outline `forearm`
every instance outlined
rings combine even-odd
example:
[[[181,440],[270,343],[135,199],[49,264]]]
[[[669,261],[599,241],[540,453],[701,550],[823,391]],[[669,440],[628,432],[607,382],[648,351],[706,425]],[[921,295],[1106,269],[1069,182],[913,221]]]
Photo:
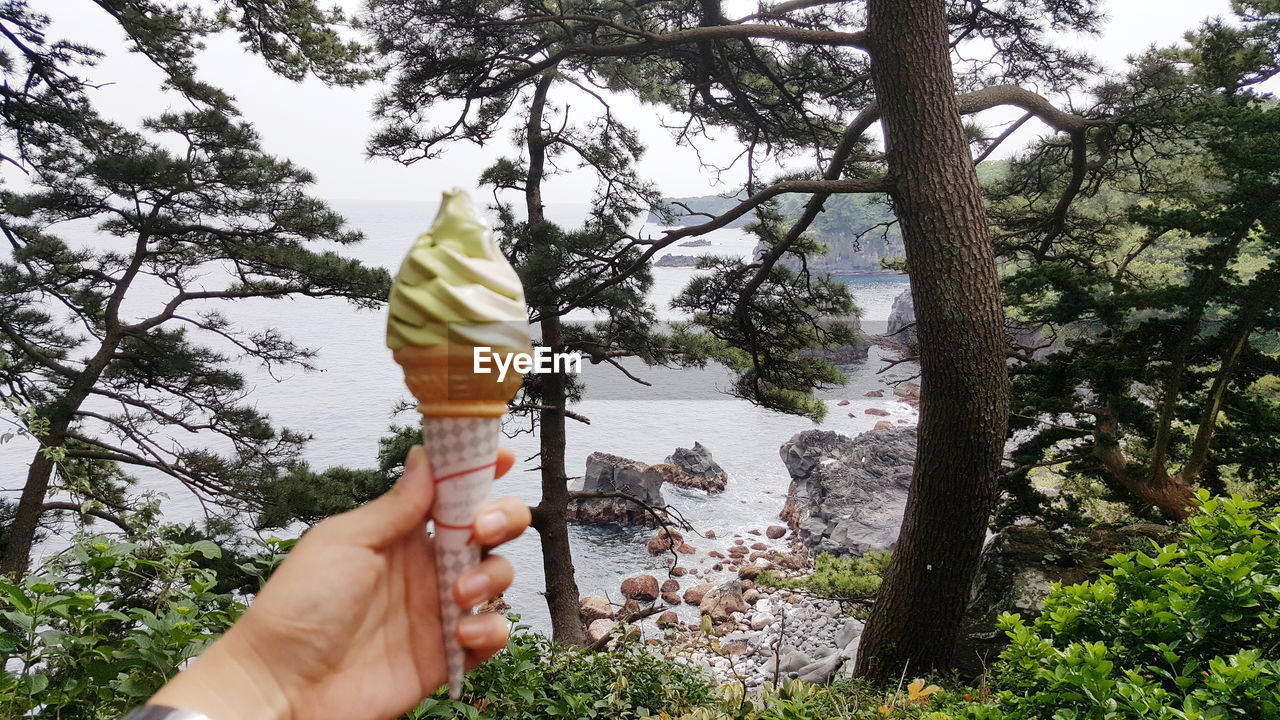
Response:
[[[212,720],[291,720],[292,714],[289,698],[280,688],[249,643],[243,641],[234,629],[211,646],[179,674],[172,679],[150,700],[148,704],[196,710],[206,715]]]

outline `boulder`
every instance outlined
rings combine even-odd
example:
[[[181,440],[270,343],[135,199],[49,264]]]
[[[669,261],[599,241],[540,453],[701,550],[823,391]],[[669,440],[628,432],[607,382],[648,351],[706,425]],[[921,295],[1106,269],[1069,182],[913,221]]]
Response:
[[[660,593],[660,587],[656,578],[651,575],[640,575],[623,580],[621,587],[621,592],[624,597],[642,602],[651,602],[657,599]]]
[[[813,551],[842,555],[858,555],[869,551],[893,548],[898,536],[915,456],[916,429],[908,427],[867,432],[852,438],[829,431],[808,430],[795,435],[780,448],[780,455],[792,479],[781,517]]]
[[[745,589],[743,593],[743,600],[749,604],[753,605],[759,602],[761,598],[760,591],[754,588]]]
[[[639,613],[642,609],[640,603],[635,599],[629,597],[624,603],[617,615],[616,619],[625,621],[629,618]]]
[[[687,543],[681,543],[675,547],[677,553],[689,555],[690,554],[695,554],[696,550],[693,546]]]
[[[713,586],[708,583],[704,583],[692,587],[686,590],[683,595],[684,602],[691,605],[700,605],[706,594],[712,590]]]
[[[581,599],[580,603],[580,614],[585,624],[588,625],[596,620],[603,619],[612,619],[614,615],[613,606],[604,598],[595,596],[592,596]]]
[[[664,461],[675,470],[666,480],[674,485],[701,490],[711,493],[723,492],[727,482],[727,474],[713,459],[710,451],[699,442],[695,442],[693,448],[678,448]]]
[[[818,684],[825,684],[830,680],[832,675],[846,660],[844,653],[833,652],[828,655],[801,668],[797,672],[797,679],[805,683]]]
[[[835,404],[838,406],[846,406],[850,404],[850,401],[846,399],[842,399]]]
[[[770,539],[780,539],[785,535],[787,531],[785,527],[775,525],[771,525],[766,530],[766,536]]]
[[[679,625],[679,619],[677,614],[673,611],[668,610],[659,615],[656,621],[657,627],[673,627]]]
[[[863,412],[868,415],[879,416],[887,416],[891,414],[887,411],[880,408],[868,408]]]
[[[683,541],[683,536],[677,531],[667,528],[662,528],[647,542],[647,549],[649,553],[656,555],[662,554],[670,551],[675,546],[680,545]]]
[[[667,574],[671,577],[681,577],[687,575],[687,569],[681,566],[677,566],[671,568]]]
[[[584,478],[571,489],[584,492],[625,493],[657,509],[667,505],[661,491],[664,473],[641,462],[597,451],[587,458]],[[635,503],[621,498],[590,498],[571,501],[568,510],[568,520],[589,524],[606,524],[653,525],[658,523],[653,516]]]
[[[761,566],[751,564],[741,567],[738,571],[738,578],[745,580],[753,580],[759,575],[762,570]]]
[[[884,391],[879,389],[875,390],[869,391],[865,394],[865,397],[872,397],[879,398],[884,396]]]
[[[661,592],[665,593],[678,591],[680,587],[679,581],[669,578],[663,581],[660,588]]]
[[[750,627],[755,631],[760,631],[767,627],[775,621],[775,617],[769,613],[757,612],[752,615],[750,622]]]
[[[1040,613],[1044,599],[1054,582],[1071,585],[1093,578],[1109,568],[1104,562],[1115,553],[1129,551],[1136,541],[1166,543],[1172,540],[1175,530],[1165,525],[1139,523],[1118,528],[1073,529],[1071,539],[1060,533],[1033,526],[1016,525],[1003,529],[990,540],[982,553],[955,655],[959,672],[965,677],[979,677],[1007,643],[1006,634],[996,628],[996,620],[1002,612],[1015,612],[1029,620]]]
[[[750,547],[751,550],[762,551],[766,550],[769,548],[765,543],[759,542],[753,543]]]
[[[907,288],[894,299],[891,308],[887,326],[887,336],[892,340],[907,344],[912,344],[918,341],[914,325],[915,321],[914,306],[910,288]]]
[[[811,658],[800,650],[794,650],[783,655],[778,665],[778,670],[783,674],[796,672],[813,662]]]
[[[612,620],[604,619],[599,619],[589,624],[587,630],[587,643],[593,644],[610,635],[618,624]]]
[[[894,427],[894,424],[891,422],[886,420],[882,420],[875,423],[874,430],[879,430],[890,429]]]
[[[737,580],[731,580],[717,586],[706,593],[701,599],[700,606],[701,613],[710,617],[714,623],[721,623],[729,621],[733,612],[749,612],[750,606],[744,601],[742,584]]]
[[[665,592],[661,595],[663,602],[673,606],[681,604],[681,595],[677,592]]]

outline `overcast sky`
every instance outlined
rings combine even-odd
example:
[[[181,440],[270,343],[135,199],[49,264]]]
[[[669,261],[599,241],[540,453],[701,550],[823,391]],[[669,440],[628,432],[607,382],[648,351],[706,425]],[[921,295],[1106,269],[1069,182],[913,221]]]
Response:
[[[379,90],[377,83],[354,89],[328,87],[312,79],[297,84],[271,74],[256,57],[245,52],[233,37],[214,38],[199,58],[203,79],[230,92],[263,137],[264,147],[311,170],[317,177],[316,194],[327,199],[389,200],[403,201],[437,197],[439,191],[454,185],[473,186],[479,171],[503,149],[457,145],[442,158],[406,167],[385,159],[365,159],[364,146],[373,126],[370,116],[371,102]],[[55,23],[51,36],[79,40],[107,52],[94,77],[113,82],[97,92],[97,103],[107,114],[126,122],[167,109],[174,102],[158,91],[159,73],[147,62],[124,51],[119,28],[105,13],[89,2],[60,0],[45,4]],[[1171,44],[1206,17],[1229,13],[1229,0],[1112,0],[1104,35],[1079,40],[1104,63],[1115,69],[1123,68],[1124,58],[1153,44]],[[700,169],[692,152],[675,146],[657,120],[657,111],[630,103],[627,118],[636,124],[650,150],[641,168],[671,196],[724,192],[724,186],[716,187],[714,175]],[[560,179],[547,190],[549,202],[581,202],[591,190],[587,177]],[[737,152],[728,142],[717,150],[723,158]],[[355,9],[360,3],[349,0],[342,5]]]

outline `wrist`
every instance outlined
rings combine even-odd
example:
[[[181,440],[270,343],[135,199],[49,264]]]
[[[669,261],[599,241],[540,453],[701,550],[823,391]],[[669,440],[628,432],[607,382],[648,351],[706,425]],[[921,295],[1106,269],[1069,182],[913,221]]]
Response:
[[[243,641],[233,629],[202,653],[184,670],[168,682],[148,703],[158,705],[195,710],[206,715],[212,720],[290,720],[293,715],[289,696],[274,678],[270,669],[250,644]]]

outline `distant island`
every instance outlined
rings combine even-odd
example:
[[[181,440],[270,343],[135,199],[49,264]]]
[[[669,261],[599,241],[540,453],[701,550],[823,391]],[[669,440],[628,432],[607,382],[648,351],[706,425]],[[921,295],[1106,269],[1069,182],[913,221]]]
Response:
[[[696,256],[668,254],[661,257],[655,264],[656,267],[696,267],[700,258]]]

